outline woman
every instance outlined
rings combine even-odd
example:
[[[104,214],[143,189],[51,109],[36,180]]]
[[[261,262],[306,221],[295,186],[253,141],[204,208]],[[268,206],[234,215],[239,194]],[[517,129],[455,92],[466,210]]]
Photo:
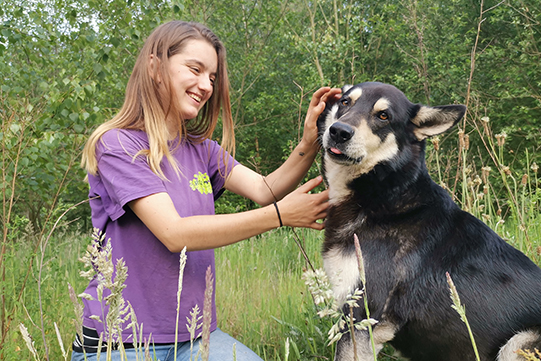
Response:
[[[339,89],[321,88],[313,96],[307,116],[302,140],[284,164],[265,178],[241,165],[232,158],[234,139],[224,47],[217,37],[202,24],[173,21],[158,27],[145,42],[128,83],[124,105],[114,118],[98,127],[85,146],[82,163],[88,171],[93,225],[104,232],[112,242],[112,260],[124,258],[129,274],[123,295],[134,308],[139,323],[143,325],[143,338],[150,339],[159,360],[174,359],[177,280],[179,269],[179,252],[186,246],[187,255],[180,306],[181,325],[196,304],[202,310],[205,285],[205,270],[210,266],[214,275],[214,248],[234,243],[281,226],[304,227],[322,230],[323,224],[317,221],[326,217],[328,193],[309,194],[322,180],[318,177],[295,189],[310,167],[318,151],[316,119],[325,107],[325,100],[338,95]],[[104,319],[100,302],[84,300],[84,338],[75,340],[72,360],[84,360],[83,348],[89,361],[96,357],[98,335],[103,332],[103,325],[90,316],[97,315]],[[234,342],[237,360],[260,360],[256,354],[217,328],[215,305],[213,299],[210,347],[210,360],[232,360]],[[257,202],[262,208],[235,214],[215,215],[214,202],[224,188]],[[190,335],[184,327],[179,327],[177,357],[181,360],[190,360]],[[220,115],[223,123],[222,147],[210,139]],[[97,281],[92,280],[85,292],[96,298]],[[122,337],[127,348],[133,342],[130,329]],[[118,351],[114,351],[113,359],[119,358]],[[197,340],[193,353],[200,346]]]

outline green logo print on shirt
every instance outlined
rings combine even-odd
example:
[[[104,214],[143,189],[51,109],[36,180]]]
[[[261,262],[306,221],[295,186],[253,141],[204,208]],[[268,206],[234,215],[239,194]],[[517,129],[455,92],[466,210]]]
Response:
[[[207,173],[204,173],[198,172],[198,174],[194,174],[194,179],[189,182],[191,189],[195,191],[196,190],[200,192],[202,194],[208,194],[212,193],[212,188],[209,177]]]

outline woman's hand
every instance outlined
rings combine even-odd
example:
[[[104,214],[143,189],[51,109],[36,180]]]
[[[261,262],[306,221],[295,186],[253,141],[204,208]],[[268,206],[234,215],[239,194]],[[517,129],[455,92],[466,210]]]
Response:
[[[327,213],[329,195],[327,189],[319,193],[311,194],[309,192],[322,183],[322,176],[310,180],[286,196],[279,202],[277,203],[283,225],[285,226],[311,228],[321,230],[324,228],[324,224],[316,221],[322,220],[326,217]]]
[[[324,110],[327,102],[329,101],[333,102],[339,99],[342,90],[338,88],[322,87],[313,94],[305,120],[304,126],[303,137],[301,141],[306,147],[319,149],[319,145],[317,141],[318,135],[317,122],[318,118]]]
[[[229,214],[191,216],[183,218],[179,216],[169,195],[162,191],[127,203],[132,210],[158,239],[172,252],[179,252],[185,247],[190,251],[217,248],[237,242],[279,227],[279,220],[272,202],[267,206],[239,213]],[[326,217],[328,202],[328,190],[315,194],[308,193],[322,182],[322,177],[317,177],[309,181],[277,203],[283,225],[316,229],[320,230],[324,228],[324,224],[317,221]]]

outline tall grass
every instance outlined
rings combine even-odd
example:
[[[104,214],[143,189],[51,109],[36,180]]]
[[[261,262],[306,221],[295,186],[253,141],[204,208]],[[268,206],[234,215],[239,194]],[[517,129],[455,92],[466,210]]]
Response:
[[[333,325],[332,320],[319,318],[313,299],[302,279],[303,272],[309,268],[294,239],[295,235],[288,229],[279,229],[234,245],[216,250],[216,289],[219,324],[221,328],[253,349],[266,360],[297,360],[332,359],[334,346],[328,347],[328,331]],[[446,188],[460,206],[485,222],[511,244],[525,253],[537,263],[541,264],[541,218],[539,206],[541,191],[539,184],[537,160],[533,150],[523,151],[511,159],[505,134],[492,134],[488,119],[484,119],[477,128],[468,133],[460,132],[429,142],[427,149],[427,163],[434,180]],[[0,359],[34,359],[22,338],[17,325],[22,322],[33,337],[38,360],[46,359],[46,343],[50,360],[60,360],[64,358],[57,340],[55,323],[67,349],[75,334],[74,317],[67,286],[69,281],[78,293],[83,291],[88,281],[78,276],[83,266],[78,260],[90,241],[91,236],[72,234],[61,230],[55,232],[45,248],[37,248],[33,233],[25,233],[19,228],[18,234],[4,243],[3,264],[5,273],[0,281],[4,307],[11,312],[5,344],[0,351]],[[324,233],[310,230],[296,230],[308,257],[316,269],[322,266],[320,251]],[[41,266],[41,278],[38,266],[33,266],[30,278],[19,297],[19,292],[30,262]],[[385,347],[378,360],[396,360],[391,348]],[[41,281],[42,305],[40,310],[38,286]],[[470,137],[477,138],[477,147],[471,147]]]
[[[304,271],[309,267],[295,242],[293,233],[286,229],[279,229],[237,244],[216,251],[217,287],[217,316],[221,328],[253,349],[265,359],[272,360],[284,360],[285,342],[289,337],[289,360],[307,360],[316,357],[331,357],[334,349],[326,347],[327,333],[331,326],[330,320],[322,319],[317,316],[313,300],[301,278]],[[297,230],[297,234],[304,242],[304,248],[315,267],[322,267],[320,252],[323,233],[309,230]]]
[[[68,282],[80,293],[86,287],[87,281],[79,276],[79,270],[83,268],[78,259],[83,253],[91,237],[59,231],[51,240],[51,246],[45,249],[41,285],[42,310],[40,310],[38,288],[38,267],[33,268],[28,282],[19,299],[19,293],[27,271],[29,261],[38,264],[42,254],[34,252],[34,242],[27,240],[27,236],[7,245],[4,261],[5,267],[5,277],[2,281],[3,295],[6,307],[11,313],[11,321],[4,344],[0,352],[0,358],[5,360],[32,359],[19,332],[18,324],[23,323],[33,337],[39,358],[45,359],[45,348],[42,336],[41,318],[43,314],[44,333],[49,347],[49,360],[63,360],[62,352],[57,340],[54,322],[58,325],[59,333],[64,341],[64,345],[68,350],[75,334],[75,328],[73,324],[74,314],[68,291]]]

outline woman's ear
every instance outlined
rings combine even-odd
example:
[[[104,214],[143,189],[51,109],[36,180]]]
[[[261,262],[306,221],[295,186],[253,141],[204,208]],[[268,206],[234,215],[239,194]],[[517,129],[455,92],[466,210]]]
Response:
[[[154,54],[150,54],[149,67],[148,66],[149,75],[151,78],[159,84],[161,84],[162,80],[159,69],[160,59],[154,56]]]

